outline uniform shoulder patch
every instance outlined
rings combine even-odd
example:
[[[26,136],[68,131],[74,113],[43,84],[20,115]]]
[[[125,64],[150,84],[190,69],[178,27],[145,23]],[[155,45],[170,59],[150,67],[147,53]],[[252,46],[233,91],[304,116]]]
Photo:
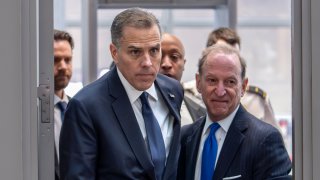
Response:
[[[265,99],[267,94],[266,93],[265,91],[260,88],[255,86],[249,85],[246,91],[250,93],[253,93],[258,95],[264,99]]]

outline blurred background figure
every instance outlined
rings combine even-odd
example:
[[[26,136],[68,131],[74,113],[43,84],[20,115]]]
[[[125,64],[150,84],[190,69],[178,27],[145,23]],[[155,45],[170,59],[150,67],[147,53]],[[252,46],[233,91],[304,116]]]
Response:
[[[168,33],[164,33],[162,36],[161,45],[162,56],[161,60],[161,64],[159,72],[160,73],[175,79],[181,82],[182,74],[183,76],[184,67],[186,62],[185,55],[185,50],[183,45],[179,38],[174,35]],[[191,105],[186,103],[185,98],[182,104],[180,112],[181,116],[181,123],[182,127],[184,125],[189,124],[196,120],[197,119],[193,119],[189,111],[190,107],[187,106]]]
[[[54,142],[55,148],[55,179],[58,180],[60,179],[59,166],[59,152],[57,148],[59,147],[59,142],[60,132],[64,117],[64,113],[68,102],[69,102],[70,97],[66,94],[64,90],[68,85],[72,75],[72,59],[73,55],[72,51],[74,47],[73,37],[67,32],[58,30],[54,30],[54,93],[55,91],[54,100],[54,128],[55,144]]]

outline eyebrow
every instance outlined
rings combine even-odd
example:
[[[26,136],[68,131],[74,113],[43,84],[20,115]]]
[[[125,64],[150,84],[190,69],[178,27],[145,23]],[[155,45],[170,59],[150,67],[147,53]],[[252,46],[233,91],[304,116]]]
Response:
[[[143,49],[140,47],[138,47],[131,45],[127,47],[130,49]]]
[[[160,43],[158,43],[154,46],[151,47],[155,48],[153,47],[160,48],[161,44],[160,46]]]
[[[133,45],[128,46],[129,49],[144,49],[142,47],[138,47]],[[160,43],[157,44],[150,47],[151,48],[160,48]]]

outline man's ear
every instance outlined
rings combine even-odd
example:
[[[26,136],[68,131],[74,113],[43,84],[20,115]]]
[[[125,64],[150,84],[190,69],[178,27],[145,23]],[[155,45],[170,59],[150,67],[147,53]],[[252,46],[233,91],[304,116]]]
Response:
[[[246,90],[248,83],[248,78],[245,78],[242,83],[242,88],[241,97],[243,97],[246,91]]]
[[[112,43],[111,43],[109,47],[110,52],[113,59],[116,65],[118,62],[118,50],[116,46]]]
[[[202,90],[200,85],[201,77],[199,73],[196,73],[195,77],[196,79],[196,86],[199,93],[200,93],[200,95]]]

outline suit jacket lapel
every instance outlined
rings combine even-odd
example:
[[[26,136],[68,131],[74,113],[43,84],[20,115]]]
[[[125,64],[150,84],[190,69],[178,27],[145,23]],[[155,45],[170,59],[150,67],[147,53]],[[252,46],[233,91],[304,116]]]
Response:
[[[214,179],[222,179],[229,168],[229,167],[232,162],[232,161],[245,137],[242,132],[248,127],[245,117],[243,115],[244,111],[245,111],[241,104],[232,123],[227,133],[227,135],[220,153],[219,158],[217,162],[213,180]]]
[[[126,136],[134,154],[141,165],[147,172],[151,179],[155,178],[154,168],[153,167],[152,162],[147,149],[146,144],[141,133],[140,128],[137,122],[135,115],[128,97],[122,84],[118,76],[115,67],[111,72],[112,74],[108,81],[111,95],[116,98],[112,105],[115,113],[122,129],[125,135]]]
[[[192,133],[188,138],[187,136],[186,149],[186,172],[190,172],[188,174],[188,178],[190,179],[194,179],[198,153],[199,149],[200,140],[201,140],[202,131],[204,127],[205,121],[205,117],[200,118],[197,123],[194,127],[192,131]]]

